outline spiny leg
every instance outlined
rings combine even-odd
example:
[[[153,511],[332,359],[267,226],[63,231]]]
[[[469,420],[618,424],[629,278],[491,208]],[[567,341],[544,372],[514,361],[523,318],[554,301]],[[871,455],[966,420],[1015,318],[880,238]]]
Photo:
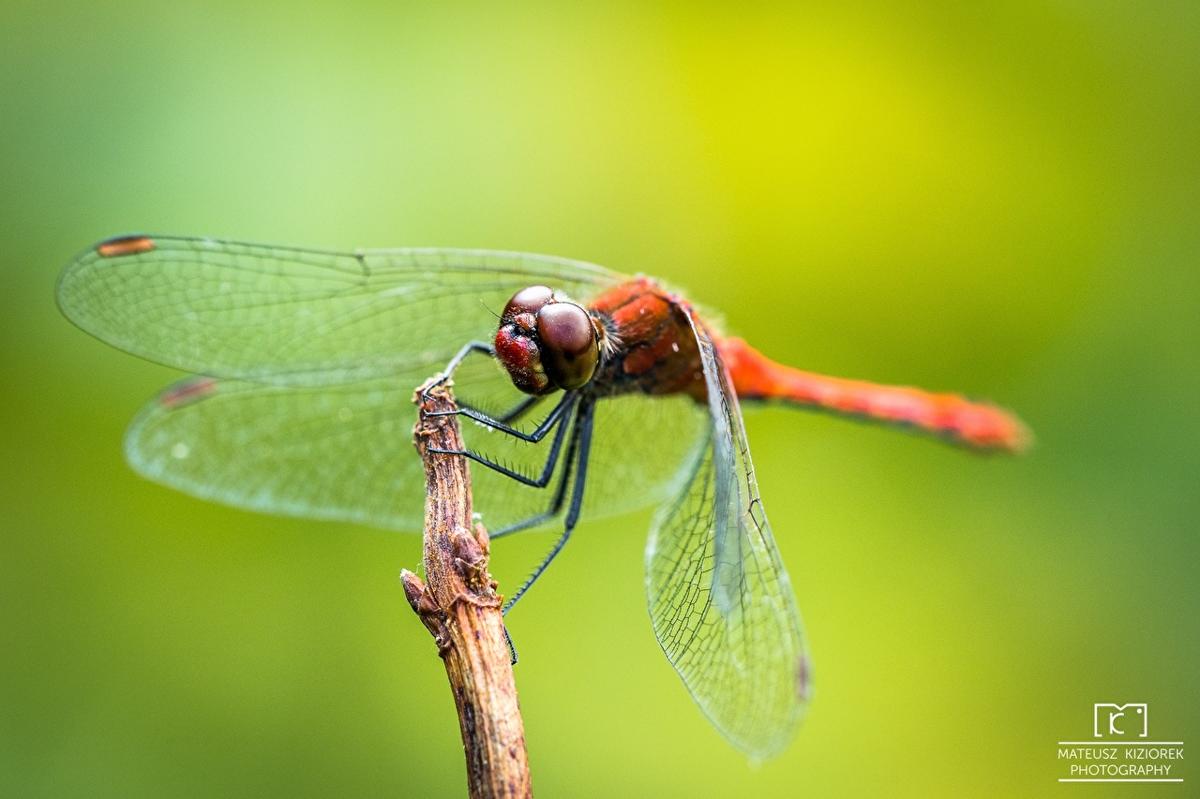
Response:
[[[490,539],[495,540],[520,531],[534,527],[557,516],[561,509],[566,496],[573,470],[580,432],[579,425],[572,425],[572,431],[563,462],[564,466],[552,499],[547,510],[489,533]]]
[[[430,415],[452,415],[467,410],[475,411],[486,416],[491,419],[507,425],[521,418],[532,408],[544,400],[547,395],[536,395],[526,397],[510,408],[497,415],[490,415],[468,402],[456,397],[457,410],[448,412],[435,412]]]
[[[548,484],[558,460],[566,429],[573,426],[570,422],[571,413],[578,398],[578,394],[566,393],[559,404],[535,433],[536,437],[532,441],[540,441],[550,429],[558,425],[558,431],[553,439],[547,459],[539,476],[532,478],[493,461],[473,451],[464,449],[446,449],[429,447],[427,451],[436,453],[458,455],[465,457],[530,487],[543,488]]]
[[[453,411],[433,412],[430,416],[462,414],[493,428],[528,441],[537,441],[542,437],[535,434],[526,434],[512,428],[507,424],[518,419],[544,399],[544,395],[526,397],[513,407],[496,417],[491,416],[464,402],[459,403],[459,407]],[[495,357],[494,347],[486,342],[473,341],[466,344],[453,356],[435,382],[428,386],[423,393],[423,399],[428,399],[430,391],[451,377],[467,356],[474,352],[482,353],[491,358]],[[552,423],[554,411],[542,424]]]
[[[586,481],[587,469],[593,428],[595,399],[589,398],[583,401],[575,421],[579,436],[578,468],[573,487],[570,507],[565,520],[564,531],[551,550],[541,563],[503,607],[501,612],[506,615],[517,602],[529,589],[563,548],[571,534],[580,514]]]
[[[509,424],[518,420],[544,399],[546,395],[534,395],[525,398],[508,410],[494,418],[502,423]],[[472,407],[468,405],[465,407]]]
[[[572,396],[571,392],[566,392],[555,407],[539,425],[530,433],[525,433],[514,428],[495,418],[468,406],[449,411],[438,411],[429,413],[428,416],[463,415],[488,427],[527,442],[536,443],[542,439],[557,422],[559,418],[566,410]]]
[[[563,503],[575,460],[576,449],[580,439],[581,426],[577,420],[571,425],[572,431],[562,474],[554,497],[548,510],[544,512],[490,534],[491,539],[496,539],[513,532],[537,525],[542,521],[557,515]],[[505,625],[504,630],[505,640],[510,653],[511,664],[516,666],[519,657],[513,640]],[[524,592],[536,577],[534,574],[518,592],[517,596]],[[515,596],[501,612],[507,613],[507,609],[515,602]],[[537,572],[545,568],[544,564]]]
[[[422,394],[422,398],[428,400],[431,390],[442,384],[452,376],[454,372],[466,357],[473,352],[481,352],[495,358],[494,348],[490,344],[480,341],[471,341],[464,345],[451,359],[436,380],[427,387]]]
[[[518,663],[518,653],[512,638],[507,629],[507,627],[502,625],[502,629],[504,633],[505,641],[510,654],[510,664],[514,666]]]
[[[488,414],[467,401],[456,398],[457,410],[449,412],[435,412],[430,415],[447,415],[461,413],[472,412],[481,416],[489,422],[493,421],[508,426],[525,416],[530,410],[542,402],[549,395],[532,395],[524,398],[513,406],[497,415]]]
[[[423,398],[427,399],[430,391],[450,378],[467,356],[474,352],[480,352],[491,358],[495,357],[494,347],[486,342],[478,341],[472,341],[462,347],[450,360],[440,375],[438,380],[426,389]],[[544,399],[545,395],[537,395],[524,398],[510,409],[495,417],[495,420],[503,424],[508,424],[522,417],[525,413]],[[469,410],[482,413],[467,402],[459,402],[459,411]],[[445,411],[432,415],[446,415]]]

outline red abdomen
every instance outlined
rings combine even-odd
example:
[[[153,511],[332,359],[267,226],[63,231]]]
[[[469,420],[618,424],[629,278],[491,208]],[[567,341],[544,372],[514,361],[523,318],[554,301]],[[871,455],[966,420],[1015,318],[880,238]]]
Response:
[[[805,372],[772,361],[739,338],[722,338],[708,328],[739,399],[751,400],[775,400],[849,416],[916,428],[977,449],[1021,451],[1031,439],[1026,427],[1013,414],[990,404],[970,401],[954,393],[933,393],[910,387],[884,385]],[[659,287],[653,280],[641,277],[608,290],[594,299],[590,307],[607,318],[613,352],[593,383],[613,394],[634,390],[649,394],[685,393],[704,402],[706,389],[696,341],[688,318],[692,310],[685,300]]]
[[[974,448],[1019,452],[1027,447],[1031,437],[1027,429],[1016,416],[994,405],[972,401],[953,393],[934,393],[911,387],[882,385],[864,381],[832,377],[799,370],[771,361],[741,339],[729,338],[718,341],[718,347],[739,398],[781,401],[879,422],[910,426]]]

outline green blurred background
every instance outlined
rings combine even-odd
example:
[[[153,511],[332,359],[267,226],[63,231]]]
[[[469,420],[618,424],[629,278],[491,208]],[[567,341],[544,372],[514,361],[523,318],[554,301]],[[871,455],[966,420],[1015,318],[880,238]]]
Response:
[[[419,537],[254,515],[209,505],[138,479],[123,463],[119,440],[129,418],[173,373],[106,348],[59,318],[52,297],[57,271],[77,250],[106,235],[139,229],[329,247],[435,245],[536,250],[659,275],[724,313],[728,326],[783,362],[838,374],[967,391],[1019,409],[1039,438],[1025,459],[982,458],[879,429],[778,409],[748,417],[760,482],[811,636],[817,695],[794,745],[779,759],[752,767],[706,724],[656,647],[644,609],[641,561],[649,513],[585,525],[512,622],[535,790],[542,796],[1030,795],[1103,789],[1056,784],[1055,741],[1090,735],[1092,702],[1149,702],[1153,738],[1199,741],[1198,466],[1200,8],[1194,3],[1050,3],[774,7],[345,4],[41,3],[8,0],[0,13],[0,293],[3,553],[0,563],[0,794],[7,796],[419,796],[463,793],[462,757],[450,695],[428,634],[406,607],[396,576],[419,561]],[[505,586],[515,581],[499,546],[495,564]],[[1136,788],[1183,796],[1188,785]],[[527,555],[546,539],[512,543]]]

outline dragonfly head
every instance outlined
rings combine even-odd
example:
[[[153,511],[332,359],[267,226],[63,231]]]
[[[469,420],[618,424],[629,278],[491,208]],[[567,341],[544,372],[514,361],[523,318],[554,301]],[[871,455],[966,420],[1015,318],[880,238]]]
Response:
[[[586,309],[544,286],[532,286],[517,292],[508,303],[502,313],[494,344],[497,357],[508,372],[515,386],[526,393],[540,395],[559,389],[572,390],[586,385],[595,373],[600,357],[600,343],[604,333],[603,325],[591,316]]]

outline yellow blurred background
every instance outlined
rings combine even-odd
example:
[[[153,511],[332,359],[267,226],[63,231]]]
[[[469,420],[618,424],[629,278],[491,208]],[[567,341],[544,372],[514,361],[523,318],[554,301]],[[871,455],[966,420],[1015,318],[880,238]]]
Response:
[[[3,554],[0,558],[0,796],[425,796],[463,793],[462,754],[446,680],[427,633],[405,605],[397,574],[420,561],[418,536],[260,516],[203,503],[138,479],[122,461],[120,435],[136,409],[174,374],[92,341],[57,315],[52,286],[72,254],[103,236],[137,229],[328,247],[432,245],[541,251],[662,277],[723,314],[727,326],[779,360],[812,370],[968,392],[1020,410],[1039,442],[1025,459],[982,458],[868,426],[778,409],[748,415],[759,480],[809,631],[817,688],[806,724],[783,757],[752,767],[708,726],[659,652],[644,609],[641,560],[649,512],[585,525],[512,619],[535,791],[542,796],[1030,796],[1102,786],[1058,786],[1055,742],[1089,735],[1093,702],[1149,702],[1154,734],[1189,742],[1200,733],[1197,501],[1200,116],[1200,7],[1193,3],[963,3],[782,6],[210,3],[6,3],[0,9],[0,294]],[[510,545],[524,557],[548,543],[542,534]],[[498,544],[494,563],[505,587],[516,581]],[[1182,797],[1187,786],[1136,786]]]

